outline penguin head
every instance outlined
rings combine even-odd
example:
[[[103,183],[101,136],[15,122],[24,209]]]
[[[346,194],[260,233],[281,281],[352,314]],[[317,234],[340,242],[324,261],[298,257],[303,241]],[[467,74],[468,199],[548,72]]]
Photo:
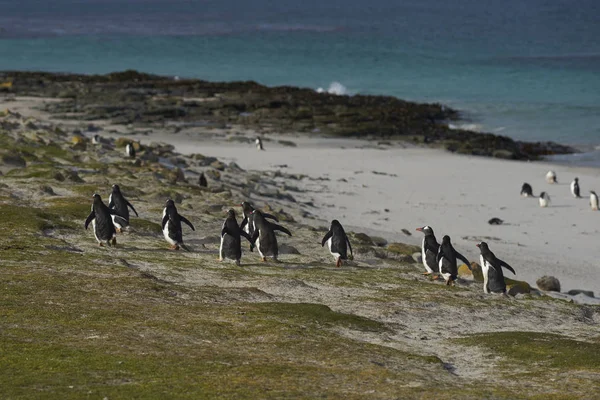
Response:
[[[448,235],[444,235],[442,239],[442,244],[450,244],[450,237]]]
[[[489,251],[489,248],[486,242],[484,242],[482,241],[475,245],[480,249],[482,253],[486,251]]]
[[[541,192],[539,197],[543,199],[547,197],[547,196],[546,192]]]
[[[120,188],[118,184],[114,184],[112,187],[112,192],[115,193],[115,194],[120,193]]]
[[[591,190],[590,192],[591,194],[596,195],[595,191]]]
[[[336,227],[340,227],[341,225],[341,224],[337,219],[333,219],[335,220],[332,220],[331,224],[331,228]]]
[[[574,180],[576,182],[578,182],[578,177],[575,177]]]
[[[415,229],[418,231],[422,232],[426,235],[432,235],[434,234],[433,229],[429,226],[428,225]]]
[[[98,193],[94,193],[92,197],[93,199],[93,206],[95,206],[101,204],[102,204],[102,200],[100,195]]]
[[[166,202],[165,205],[166,208],[174,208],[175,206],[174,202],[173,200],[169,198]]]
[[[245,201],[241,203],[241,206],[244,212],[244,213],[251,214],[254,210],[254,209],[250,203]]]
[[[230,218],[235,218],[235,213],[234,208],[233,210],[232,208],[227,211],[227,217]]]

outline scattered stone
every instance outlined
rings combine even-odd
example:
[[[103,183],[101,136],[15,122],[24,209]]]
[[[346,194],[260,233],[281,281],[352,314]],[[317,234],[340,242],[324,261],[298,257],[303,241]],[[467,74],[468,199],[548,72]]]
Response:
[[[404,228],[400,230],[402,231],[401,232],[408,236],[412,236],[412,233],[408,230]]]
[[[70,180],[70,181],[78,183],[82,183],[85,182],[78,174],[75,170],[68,170],[66,173],[66,179]]]
[[[527,282],[514,280],[505,277],[505,282],[508,295],[514,296],[518,294],[527,294],[531,292],[531,287]]]
[[[558,279],[552,276],[543,276],[536,281],[536,283],[539,289],[543,291],[549,291],[560,292],[560,283]]]
[[[215,170],[207,170],[205,173],[206,177],[213,180],[218,181],[221,179],[221,175],[219,171]]]
[[[391,243],[386,246],[387,251],[393,253],[406,255],[411,256],[415,253],[422,254],[419,246],[402,243]]]
[[[373,242],[373,244],[379,247],[383,247],[387,245],[388,244],[387,240],[381,237],[373,236],[371,238]]]
[[[459,268],[459,276],[468,277],[468,275],[461,275],[461,270],[463,274],[464,274],[468,273],[465,271],[470,271],[470,274],[472,277],[472,279],[478,282],[482,282],[484,281],[482,268],[479,264],[475,262],[471,262],[471,266],[470,270],[469,270],[467,266],[463,264]]]
[[[184,171],[180,168],[175,168],[170,175],[170,181],[171,183],[184,182],[186,181]]]
[[[495,217],[493,218],[491,218],[488,222],[488,224],[493,225],[499,225],[503,224],[504,221],[502,219]]]
[[[61,182],[65,181],[65,176],[58,171],[57,171],[53,174],[53,178],[58,181]]]
[[[411,256],[415,263],[422,264],[422,253],[420,252],[416,252],[411,255]]]
[[[226,167],[226,164],[218,160],[213,162],[209,165],[213,168],[220,171],[224,171]]]
[[[234,162],[230,162],[228,168],[235,171],[243,171],[243,170],[238,164]]]
[[[354,233],[350,235],[353,237],[353,241],[355,241],[361,244],[366,244],[370,245],[374,242],[372,240],[367,234],[363,233]]]
[[[26,162],[24,158],[18,154],[3,154],[1,160],[3,164],[11,166],[20,167],[24,167],[26,166]]]
[[[279,247],[279,254],[289,254],[300,255],[301,253],[294,247],[290,245],[284,244],[280,244]]]
[[[581,294],[590,297],[594,298],[594,292],[592,291],[576,289],[572,289],[567,292],[568,295],[575,296]]]
[[[56,194],[52,188],[53,187],[51,187],[47,185],[41,185],[40,187],[40,191],[45,194],[51,195],[52,196],[56,195]]]

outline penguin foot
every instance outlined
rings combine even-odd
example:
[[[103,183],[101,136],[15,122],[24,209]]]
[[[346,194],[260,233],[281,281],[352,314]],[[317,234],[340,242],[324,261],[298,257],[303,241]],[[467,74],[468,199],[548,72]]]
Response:
[[[438,280],[440,276],[439,275],[434,273],[435,274],[431,274],[431,278],[433,281]]]
[[[179,245],[176,244],[169,247],[171,248],[168,249],[173,250],[179,250]]]
[[[446,286],[450,286],[451,282],[450,280],[446,280],[445,283]]]
[[[336,267],[338,267],[338,268],[342,266],[343,265],[342,261],[340,257],[339,256],[336,262]]]
[[[123,229],[115,227],[116,232],[118,233],[122,233],[123,231]]]
[[[235,260],[235,265],[239,267],[241,264],[239,259]]]
[[[216,259],[220,262],[223,262],[225,260],[221,257],[220,257]]]
[[[267,261],[266,257],[262,257],[261,260],[262,262],[266,262]]]
[[[422,275],[427,276],[433,274],[430,272],[426,272],[422,273]]]
[[[99,247],[104,247],[104,244],[100,242],[98,243]]]
[[[116,238],[113,238],[112,241],[112,246],[115,247],[117,246],[117,243]]]

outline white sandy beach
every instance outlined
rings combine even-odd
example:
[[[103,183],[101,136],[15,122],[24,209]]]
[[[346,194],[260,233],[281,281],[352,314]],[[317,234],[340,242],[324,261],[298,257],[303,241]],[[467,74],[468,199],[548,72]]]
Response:
[[[199,153],[238,163],[242,168],[261,171],[280,169],[288,173],[305,174],[313,178],[329,178],[329,180],[302,180],[288,183],[309,191],[306,195],[317,206],[317,210],[309,210],[325,220],[339,219],[347,228],[377,233],[389,240],[419,244],[422,236],[414,229],[424,225],[432,225],[439,242],[444,234],[450,235],[456,248],[469,259],[478,262],[479,252],[475,244],[481,240],[487,241],[497,256],[512,265],[517,273],[516,279],[525,280],[532,284],[543,275],[553,275],[561,281],[562,290],[585,289],[600,293],[600,265],[597,242],[600,231],[600,213],[589,208],[589,190],[600,190],[600,170],[567,167],[545,163],[518,162],[452,154],[441,150],[398,146],[377,146],[366,141],[282,136],[267,136],[272,140],[265,143],[265,151],[260,152],[251,144],[227,141],[225,137],[208,140],[187,134],[138,136],[143,141],[161,140],[169,142],[184,154]],[[537,198],[524,198],[519,195],[522,182],[530,182],[537,196],[543,190],[550,194],[552,201],[550,208],[540,208]],[[579,177],[583,198],[574,199],[568,185],[575,176]],[[549,168],[557,172],[559,184],[546,184],[544,177]],[[499,226],[489,225],[487,221],[493,217],[501,218],[505,223]],[[293,141],[298,147],[286,147],[276,143],[280,139]],[[400,231],[406,228],[414,234],[409,237]],[[303,195],[298,200],[307,200]]]
[[[469,259],[478,262],[479,254],[475,244],[481,240],[487,241],[495,255],[512,265],[517,273],[516,278],[534,284],[542,275],[553,275],[561,281],[563,291],[585,289],[600,294],[600,254],[597,243],[600,232],[600,213],[589,208],[589,190],[600,192],[600,169],[566,167],[539,162],[522,162],[458,155],[435,149],[408,147],[398,143],[383,145],[360,140],[315,138],[298,135],[265,135],[265,151],[257,151],[254,144],[230,139],[232,130],[205,130],[198,127],[175,134],[160,131],[129,136],[144,143],[155,141],[169,142],[182,154],[199,153],[238,163],[242,168],[257,171],[273,170],[306,175],[310,178],[285,183],[297,187],[302,191],[290,193],[300,202],[312,201],[316,207],[301,206],[321,219],[323,226],[336,217],[347,229],[379,234],[388,240],[420,244],[421,234],[414,229],[424,225],[432,225],[439,242],[444,234],[450,235],[456,248]],[[35,108],[43,99],[22,98],[18,101],[0,104],[1,109],[9,107],[26,115],[38,118],[50,117]],[[543,191],[550,193],[552,201],[550,208],[540,208],[537,198],[524,198],[519,195],[522,182],[530,182],[536,195]],[[569,184],[575,176],[579,177],[583,198],[575,200],[570,193]],[[549,169],[557,171],[559,184],[546,184],[544,177]],[[486,223],[493,216],[505,221],[503,225],[495,226]],[[277,140],[293,141],[298,147],[282,146]],[[402,228],[412,232],[411,237],[401,232]],[[98,125],[109,127],[105,121],[98,121]],[[118,131],[128,132],[125,127],[119,126]]]

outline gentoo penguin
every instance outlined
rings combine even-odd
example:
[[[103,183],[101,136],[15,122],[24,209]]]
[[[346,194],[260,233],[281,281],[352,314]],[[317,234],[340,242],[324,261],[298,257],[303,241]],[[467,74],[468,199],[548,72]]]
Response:
[[[119,223],[124,224],[125,222],[124,218],[118,215],[116,210],[109,209],[103,202],[99,194],[93,194],[93,203],[91,208],[91,212],[87,218],[84,225],[86,230],[91,221],[93,228],[95,237],[98,242],[99,246],[103,246],[103,243],[110,245],[116,246],[116,230],[111,217],[114,215]]]
[[[533,197],[532,186],[529,184],[525,182],[526,183],[523,183],[521,190],[520,195],[524,197]]]
[[[241,205],[243,212],[243,219],[240,228],[242,229],[251,236],[253,235],[254,231],[253,217],[252,212],[256,209],[248,202],[243,201]],[[262,213],[262,216],[265,218],[271,219],[277,222],[279,222],[277,218],[270,214],[266,213]]]
[[[440,273],[443,277],[447,285],[450,285],[454,286],[454,282],[457,278],[458,273],[457,258],[458,258],[470,267],[470,262],[461,254],[456,251],[452,245],[449,236],[445,235],[443,238],[437,254],[436,261],[438,265]]]
[[[95,145],[101,144],[101,139],[100,135],[96,134],[92,137],[92,144],[97,144]]]
[[[542,192],[539,197],[539,201],[540,207],[547,207],[550,203],[550,197],[546,192]]]
[[[256,147],[259,150],[264,150],[262,142],[262,139],[259,137],[257,137],[255,141]]]
[[[599,202],[597,194],[596,195],[595,191],[590,191],[590,205],[592,210],[596,210],[596,212],[599,208]]]
[[[439,267],[436,259],[439,249],[439,244],[436,239],[432,228],[428,226],[424,226],[415,230],[425,233],[422,242],[422,261],[425,268],[427,272],[423,273],[424,275],[428,275],[432,274],[433,278],[437,278],[437,274],[439,271]]]
[[[108,207],[115,210],[122,218],[118,218],[118,221],[122,222],[125,221],[124,225],[116,221],[116,216],[112,216],[113,221],[116,228],[117,232],[120,232],[129,225],[129,212],[128,207],[139,217],[137,212],[129,201],[125,199],[120,190],[120,186],[116,184],[112,186],[112,192],[109,198],[109,203]]]
[[[489,248],[486,242],[479,242],[476,246],[480,248],[480,261],[484,278],[484,293],[506,293],[506,286],[502,269],[503,266],[516,275],[516,273],[512,267],[505,262],[497,258]]]
[[[135,158],[136,153],[133,144],[133,142],[131,142],[126,145],[125,150],[126,155],[130,157],[131,158]]]
[[[547,172],[546,177],[546,181],[551,184],[557,183],[557,177],[555,172],[551,170]]]
[[[202,187],[207,187],[207,181],[206,177],[204,173],[201,173],[199,179],[199,186]]]
[[[162,215],[162,228],[163,234],[166,240],[171,246],[171,250],[178,250],[180,247],[188,251],[190,250],[183,244],[181,221],[185,223],[195,232],[195,229],[191,222],[179,214],[172,199],[168,199]]]
[[[576,198],[580,198],[580,189],[577,176],[575,177],[573,181],[571,183],[570,187],[572,195]]]
[[[239,227],[236,218],[234,209],[228,209],[227,217],[223,224],[221,232],[221,241],[219,253],[219,261],[222,261],[226,258],[235,260],[236,265],[240,266],[241,250],[241,236],[244,236],[247,240],[251,242],[251,237]]]
[[[334,219],[331,223],[329,230],[322,239],[322,248],[327,243],[330,252],[336,261],[336,267],[340,267],[342,264],[342,260],[347,260],[347,250],[349,247],[351,256],[353,256],[350,242],[342,226],[339,221]]]
[[[275,262],[277,261],[278,253],[278,245],[275,231],[278,230],[292,236],[289,230],[277,224],[267,221],[262,213],[255,209],[252,213],[253,234],[251,237],[251,242],[253,246],[255,243],[263,262],[266,262],[266,256],[272,256]]]

